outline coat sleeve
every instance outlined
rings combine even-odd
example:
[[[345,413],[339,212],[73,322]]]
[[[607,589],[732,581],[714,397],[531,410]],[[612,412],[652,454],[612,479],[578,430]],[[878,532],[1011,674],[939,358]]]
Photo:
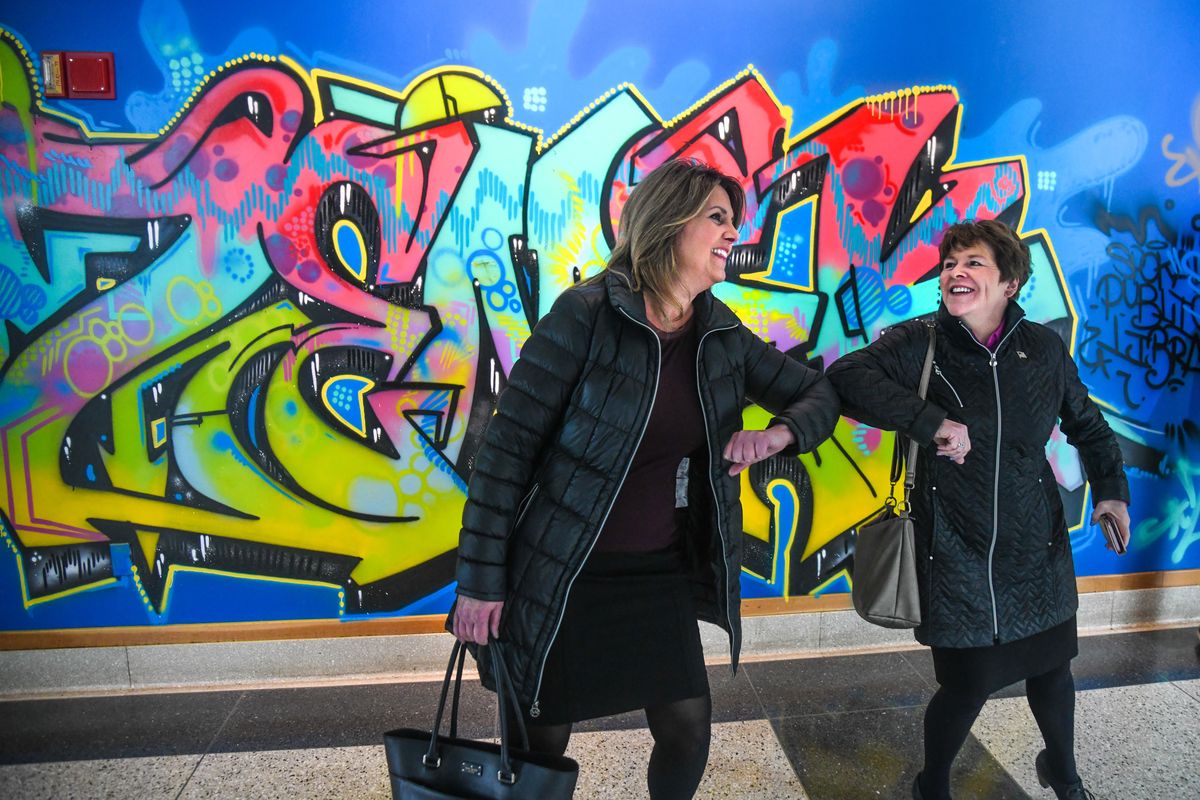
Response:
[[[1097,405],[1089,396],[1087,388],[1079,377],[1077,367],[1066,346],[1056,335],[1054,339],[1060,349],[1065,383],[1062,403],[1059,413],[1061,428],[1067,439],[1079,452],[1092,490],[1093,504],[1105,500],[1119,500],[1130,503],[1130,496],[1122,455],[1118,441]]]
[[[935,403],[921,398],[918,393],[921,372],[928,345],[928,334],[924,325],[906,324],[892,329],[869,345],[841,357],[827,369],[826,374],[840,397],[844,414],[881,430],[898,431],[922,446],[927,446],[948,414]]]
[[[590,342],[593,321],[580,292],[569,290],[560,295],[548,313],[536,325],[512,369],[475,458],[462,517],[456,573],[459,595],[490,601],[506,599],[506,566],[509,535],[520,504],[526,495],[541,453],[561,423],[562,415],[583,369]]]
[[[742,339],[745,355],[746,394],[749,399],[775,415],[768,425],[783,424],[791,430],[796,442],[780,454],[792,456],[813,450],[833,432],[839,416],[839,406],[837,394],[825,376],[768,344],[743,325],[736,331]]]

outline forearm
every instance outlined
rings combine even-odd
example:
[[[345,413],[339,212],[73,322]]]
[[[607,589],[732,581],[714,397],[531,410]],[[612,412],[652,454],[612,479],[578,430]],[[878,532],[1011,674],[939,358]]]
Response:
[[[842,413],[860,422],[883,430],[898,431],[922,446],[930,445],[937,430],[948,417],[948,413],[938,405],[920,397],[916,390],[893,380],[890,375],[861,350],[843,357],[830,366],[826,374],[839,396],[842,404]]]

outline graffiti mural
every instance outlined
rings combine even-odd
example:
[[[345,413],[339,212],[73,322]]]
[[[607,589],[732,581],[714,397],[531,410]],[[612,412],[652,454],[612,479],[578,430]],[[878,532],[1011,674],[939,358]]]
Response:
[[[289,55],[237,54],[218,66],[191,59],[185,95],[155,131],[104,131],[43,101],[30,53],[14,33],[0,35],[0,308],[0,448],[3,452],[4,629],[435,613],[448,608],[459,519],[478,439],[529,332],[560,292],[603,267],[628,193],[647,172],[672,157],[697,157],[738,178],[748,194],[747,216],[720,295],[759,336],[796,358],[824,364],[876,337],[884,327],[937,307],[937,242],[945,226],[967,218],[1000,218],[1022,231],[1034,254],[1034,274],[1020,299],[1032,318],[1052,326],[1073,347],[1085,378],[1110,410],[1142,480],[1172,483],[1180,502],[1140,521],[1134,547],[1170,540],[1175,567],[1198,563],[1195,471],[1188,456],[1197,370],[1195,231],[1177,232],[1150,210],[1135,220],[1096,210],[1096,227],[1109,244],[1095,275],[1067,274],[1056,253],[1058,233],[1026,224],[1034,189],[1025,155],[999,150],[959,157],[964,109],[955,86],[919,86],[850,100],[818,118],[797,120],[761,74],[748,68],[675,116],[662,116],[633,84],[612,87],[550,138],[521,120],[502,85],[477,68],[451,63],[424,70],[399,87],[343,71],[306,67]],[[843,418],[831,440],[798,459],[773,458],[743,473],[745,596],[782,597],[845,589],[856,528],[885,498],[892,437]],[[1076,551],[1099,547],[1084,520],[1087,482],[1072,448],[1057,435],[1049,451],[1074,523]],[[747,426],[762,426],[766,412],[746,409]],[[524,90],[526,112],[546,99]]]

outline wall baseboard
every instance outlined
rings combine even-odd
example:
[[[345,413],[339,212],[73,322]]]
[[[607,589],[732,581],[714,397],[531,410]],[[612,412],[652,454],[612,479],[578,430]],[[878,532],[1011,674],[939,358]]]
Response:
[[[263,637],[246,627],[244,637],[219,641],[187,641],[106,645],[12,648],[0,652],[0,700],[52,696],[239,689],[303,685],[340,684],[441,679],[452,640],[441,628],[444,618],[438,615],[433,631],[396,633],[362,628],[363,635]],[[841,595],[809,599],[808,608],[771,609],[748,608],[744,621],[743,658],[749,660],[834,655],[866,650],[906,649],[916,646],[910,631],[881,629],[863,622],[849,607],[848,597]],[[1200,584],[1160,585],[1147,588],[1086,591],[1080,595],[1079,626],[1083,636],[1136,628],[1200,625]],[[709,663],[728,662],[728,640],[723,630],[705,623],[700,631]]]
[[[313,620],[67,629],[0,632],[0,651],[25,650],[264,641],[429,634],[444,632],[446,616],[441,614],[382,619],[354,620]],[[1200,586],[1200,569],[1084,577],[1077,580],[1079,594],[1177,587]],[[828,595],[746,600],[742,603],[743,617],[820,613],[853,609],[850,597],[846,592]]]

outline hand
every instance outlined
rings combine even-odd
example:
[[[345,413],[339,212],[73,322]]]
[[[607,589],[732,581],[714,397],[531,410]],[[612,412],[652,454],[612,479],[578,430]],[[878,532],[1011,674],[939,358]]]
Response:
[[[723,459],[734,463],[728,472],[732,476],[737,475],[751,465],[778,453],[795,443],[795,438],[792,432],[787,426],[779,424],[762,431],[738,431],[730,439],[723,452]]]
[[[499,625],[504,603],[500,601],[485,601],[459,595],[457,602],[452,627],[455,637],[465,643],[488,644],[489,638],[498,639]]]
[[[1131,537],[1130,528],[1131,523],[1127,504],[1119,500],[1105,500],[1095,504],[1091,522],[1099,526],[1101,514],[1109,513],[1116,521],[1118,530],[1124,545],[1127,549]],[[1106,541],[1105,546],[1109,549],[1113,549]]]
[[[945,457],[958,464],[963,464],[966,456],[971,450],[971,446],[967,426],[946,418],[934,434],[933,441],[938,446],[937,455]]]

